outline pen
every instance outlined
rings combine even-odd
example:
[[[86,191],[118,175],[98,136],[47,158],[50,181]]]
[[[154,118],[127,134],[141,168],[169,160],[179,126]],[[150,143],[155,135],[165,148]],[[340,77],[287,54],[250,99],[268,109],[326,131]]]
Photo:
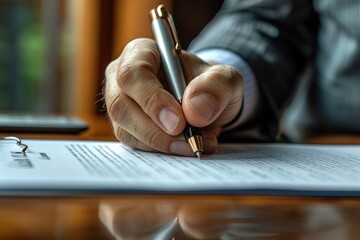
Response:
[[[182,104],[182,99],[186,86],[186,84],[179,60],[179,55],[181,55],[182,51],[171,14],[166,9],[164,5],[159,5],[158,7],[150,11],[151,26],[157,46],[159,50],[162,62],[168,82],[171,92],[180,104]],[[185,139],[189,144],[194,154],[199,158],[201,158],[203,151],[203,142],[200,129],[187,124],[183,132]]]

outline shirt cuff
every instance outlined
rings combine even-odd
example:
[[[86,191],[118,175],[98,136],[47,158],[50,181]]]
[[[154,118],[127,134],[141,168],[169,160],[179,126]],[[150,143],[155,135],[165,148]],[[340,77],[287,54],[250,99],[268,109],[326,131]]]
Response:
[[[223,131],[227,131],[231,130],[244,123],[251,119],[256,113],[257,108],[259,101],[259,91],[255,76],[251,68],[243,58],[231,51],[223,49],[206,49],[195,53],[198,57],[205,61],[210,62],[214,62],[231,66],[235,67],[241,74],[243,78],[244,82],[244,97],[243,102],[242,109],[237,118],[232,121],[231,124],[227,125],[223,128]]]

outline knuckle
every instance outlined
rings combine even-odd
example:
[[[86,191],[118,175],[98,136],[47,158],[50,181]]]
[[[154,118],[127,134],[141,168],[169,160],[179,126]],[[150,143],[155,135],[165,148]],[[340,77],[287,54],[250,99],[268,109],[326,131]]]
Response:
[[[237,92],[239,88],[243,88],[243,79],[241,73],[234,67],[226,65],[218,65],[216,66],[215,66],[211,74],[212,74],[212,78],[216,81],[221,81],[221,85],[220,85],[223,89],[224,90],[230,93]]]
[[[230,86],[231,85],[233,87],[235,86],[233,85],[241,81],[242,81],[242,76],[238,70],[234,67],[227,65],[219,65],[215,67],[215,73],[217,73],[219,78],[223,79],[221,80],[226,80]]]
[[[235,67],[225,65],[225,71],[229,74],[227,74],[231,84],[233,88],[238,88],[238,87],[243,85],[243,78],[241,74]]]
[[[115,75],[119,61],[117,60],[113,60],[115,61],[110,62],[106,68],[105,71],[105,75],[106,79],[110,79]]]
[[[110,64],[107,71],[110,73],[114,71],[118,73],[116,77],[119,88],[124,90],[126,92],[138,81],[144,79],[138,79],[148,75],[141,73],[147,72],[151,72],[156,75],[160,70],[160,57],[155,44],[153,40],[147,39],[136,39],[127,44],[121,56],[117,62]]]
[[[137,57],[137,56],[141,56],[143,57],[139,59],[145,59],[147,58],[143,58],[144,54],[155,54],[156,52],[156,46],[153,40],[149,39],[137,39],[130,41],[124,48],[119,58],[110,63],[107,69],[110,72],[113,68],[117,69],[116,67],[120,65],[120,71],[123,67],[123,70],[118,72],[128,73],[128,70],[137,69],[130,66],[135,65],[136,65],[138,61],[133,61],[138,58]]]
[[[127,44],[127,45],[124,50],[122,55],[127,56],[123,58],[126,60],[130,60],[135,58],[138,60],[142,59],[146,63],[146,67],[152,69],[157,66],[159,69],[160,65],[160,56],[155,41],[151,39],[136,39]],[[137,61],[132,64],[140,63]],[[144,66],[144,64],[141,65]]]
[[[224,69],[218,69],[214,71],[213,71],[211,76],[215,83],[216,83],[215,85],[217,88],[222,90],[221,93],[228,93],[232,91],[233,89],[233,87],[231,83],[231,78],[222,70]]]
[[[143,47],[147,45],[149,41],[149,39],[143,38],[139,38],[135,39],[127,43],[126,48],[131,49],[137,48],[139,47]]]
[[[131,50],[129,51],[138,50],[145,51],[150,49],[152,50],[157,49],[156,46],[156,44],[154,40],[146,38],[139,38],[131,41],[126,45],[125,50]]]
[[[121,65],[118,70],[117,80],[119,88],[126,92],[130,91],[130,90],[134,85],[137,81],[142,81],[146,79],[141,79],[142,74],[141,73],[148,71],[154,72],[152,70],[153,65],[149,62],[145,60],[138,60],[135,62],[126,62]]]
[[[107,110],[111,120],[115,122],[121,126],[123,126],[130,122],[129,118],[131,116],[129,111],[127,101],[125,96],[121,94],[122,95],[117,96],[114,101],[109,104],[107,104]]]
[[[122,89],[126,88],[127,86],[131,81],[130,81],[133,77],[136,71],[134,68],[134,65],[132,64],[126,63],[128,64],[123,64],[119,67],[117,75],[117,80],[119,88]]]
[[[242,98],[243,94],[244,86],[244,81],[242,75],[236,68],[232,67],[229,66],[229,70],[231,78],[232,88],[233,97],[235,97],[235,102],[240,102]]]

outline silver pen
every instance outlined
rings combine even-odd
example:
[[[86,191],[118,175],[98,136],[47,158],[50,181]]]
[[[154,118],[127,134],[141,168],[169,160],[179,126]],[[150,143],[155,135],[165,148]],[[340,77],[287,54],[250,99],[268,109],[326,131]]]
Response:
[[[171,14],[166,9],[164,5],[159,5],[158,7],[150,11],[151,25],[155,40],[160,53],[162,64],[164,68],[170,90],[173,95],[181,105],[184,92],[186,87],[186,82],[180,64],[179,57],[182,53],[181,47],[179,41]],[[194,153],[199,158],[201,158],[203,151],[203,142],[200,129],[187,124],[183,133],[186,140],[188,142]]]

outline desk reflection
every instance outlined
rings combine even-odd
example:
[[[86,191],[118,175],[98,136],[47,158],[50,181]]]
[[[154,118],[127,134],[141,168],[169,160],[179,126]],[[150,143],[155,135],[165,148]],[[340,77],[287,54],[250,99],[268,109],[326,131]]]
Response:
[[[332,240],[346,240],[359,239],[360,213],[360,207],[348,206],[339,206],[335,204],[316,203],[308,204],[299,204],[299,202],[287,202],[272,203],[268,205],[252,203],[243,203],[236,201],[201,201],[197,202],[177,201],[160,202],[156,201],[139,202],[123,201],[105,201],[100,204],[99,211],[99,217],[111,234],[117,239],[159,239],[221,239],[225,240],[234,239],[271,239]]]
[[[134,195],[130,196],[72,197],[0,198],[0,239],[77,239],[104,239],[149,240],[218,239],[227,240],[231,239],[282,240],[354,240],[360,239],[360,205],[358,199],[335,198],[268,197],[252,196],[164,196]]]

